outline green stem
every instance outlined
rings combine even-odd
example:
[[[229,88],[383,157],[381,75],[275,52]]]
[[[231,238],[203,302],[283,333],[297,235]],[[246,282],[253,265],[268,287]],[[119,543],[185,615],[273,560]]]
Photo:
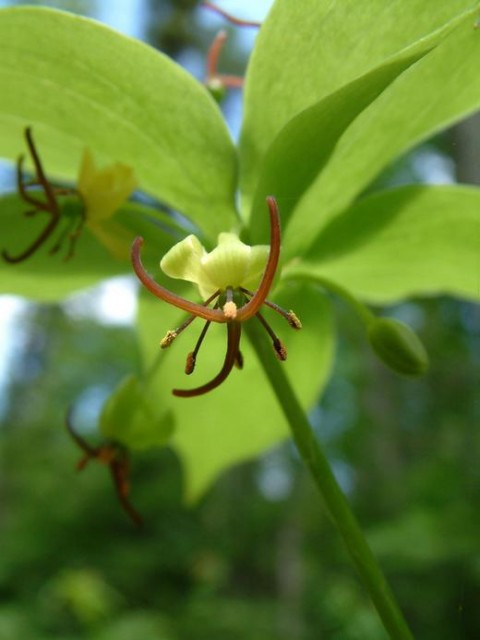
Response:
[[[282,283],[287,282],[290,280],[296,282],[311,282],[317,284],[346,301],[357,314],[364,324],[366,329],[376,317],[366,305],[356,298],[347,290],[341,286],[325,277],[312,273],[302,268],[296,268],[294,267],[282,273]]]
[[[391,638],[395,640],[413,640],[413,637],[377,562],[351,509],[333,474],[327,459],[321,448],[301,407],[282,366],[272,355],[270,346],[256,323],[245,323],[245,329],[276,395],[289,424],[296,445],[304,462],[309,469],[325,502],[331,518],[341,534],[353,562]]]

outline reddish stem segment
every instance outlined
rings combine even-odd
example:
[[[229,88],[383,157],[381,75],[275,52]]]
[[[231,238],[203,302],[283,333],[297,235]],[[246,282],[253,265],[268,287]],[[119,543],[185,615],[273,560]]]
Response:
[[[215,82],[220,83],[221,86],[228,88],[242,88],[244,83],[243,77],[238,76],[218,73],[218,59],[228,36],[226,32],[222,30],[216,36],[209,49],[207,57],[206,68],[207,73],[206,84],[210,85]]]
[[[131,256],[133,268],[137,276],[142,283],[152,294],[168,303],[193,315],[208,320],[221,323],[229,321],[224,315],[222,310],[216,309],[212,309],[205,307],[201,304],[195,303],[175,294],[157,283],[146,271],[141,260],[140,252],[144,242],[143,237],[136,237],[133,243],[131,252]]]
[[[215,37],[209,49],[206,63],[207,81],[211,80],[218,77],[217,67],[219,56],[223,47],[228,36],[226,31],[222,30]]]
[[[237,18],[231,14],[220,8],[211,2],[205,0],[201,5],[217,13],[231,23],[238,26],[258,28],[261,27],[261,23],[254,21],[249,21]]]
[[[267,202],[270,218],[270,251],[265,270],[258,288],[252,298],[237,311],[237,321],[246,321],[255,315],[259,310],[265,301],[273,282],[278,265],[280,254],[281,235],[280,228],[280,219],[278,207],[276,200],[273,196],[267,196]]]

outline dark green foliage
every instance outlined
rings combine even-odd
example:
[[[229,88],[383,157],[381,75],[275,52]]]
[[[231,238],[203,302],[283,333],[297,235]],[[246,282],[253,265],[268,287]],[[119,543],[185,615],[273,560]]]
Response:
[[[318,510],[315,490],[288,444],[260,461],[238,467],[225,474],[197,507],[181,506],[182,478],[177,459],[166,449],[135,455],[132,482],[133,499],[146,520],[145,531],[137,531],[118,505],[106,469],[94,466],[78,475],[74,469],[79,454],[63,429],[63,408],[71,399],[73,386],[108,382],[114,385],[136,353],[130,330],[99,326],[88,320],[73,321],[56,306],[37,311],[31,306],[21,324],[35,327],[35,332],[17,355],[12,371],[11,401],[1,430],[2,496],[0,579],[0,638],[102,640],[134,637],[201,640],[205,638],[249,640],[294,638],[313,640],[321,633],[330,639],[386,638],[365,596],[361,595],[342,547],[327,518]],[[480,521],[475,505],[480,500],[476,459],[478,454],[478,404],[468,380],[479,376],[477,309],[443,300],[414,307],[434,329],[422,336],[429,351],[449,355],[424,383],[400,382],[370,355],[356,323],[340,309],[346,341],[341,344],[336,374],[326,393],[318,429],[373,546],[405,608],[416,637],[428,640],[473,638],[480,624],[476,603],[480,588],[480,576],[475,561]],[[287,484],[276,500],[267,497],[276,473]],[[91,354],[94,350],[105,368],[92,370]],[[23,378],[27,361],[33,380]],[[41,357],[34,344],[42,344]]]

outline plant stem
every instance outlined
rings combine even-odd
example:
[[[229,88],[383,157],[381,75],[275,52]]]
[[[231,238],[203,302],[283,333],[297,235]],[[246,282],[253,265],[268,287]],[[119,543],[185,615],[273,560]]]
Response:
[[[287,282],[291,280],[295,282],[309,282],[317,284],[321,286],[326,290],[339,297],[349,304],[363,322],[365,328],[368,329],[368,327],[375,318],[375,316],[370,309],[347,290],[336,283],[320,275],[313,274],[308,270],[304,268],[294,267],[282,273],[282,283]]]
[[[365,586],[390,637],[395,640],[413,640],[413,637],[377,562],[349,505],[333,474],[327,459],[316,439],[308,420],[280,363],[272,357],[270,345],[264,340],[264,336],[254,322],[245,323],[245,329],[276,395],[289,424],[295,443],[304,462],[309,469],[326,505],[328,511],[343,539],[353,562]]]

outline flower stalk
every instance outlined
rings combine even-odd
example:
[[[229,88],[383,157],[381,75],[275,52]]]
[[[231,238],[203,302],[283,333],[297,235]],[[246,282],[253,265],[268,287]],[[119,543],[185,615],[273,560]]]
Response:
[[[287,420],[295,443],[303,461],[308,468],[323,499],[332,520],[341,535],[361,579],[364,584],[385,627],[393,640],[413,640],[413,637],[380,568],[348,503],[334,476],[327,459],[292,388],[285,372],[279,364],[278,360],[268,357],[269,352],[268,347],[263,338],[263,334],[255,323],[249,323],[246,327],[246,331]]]

